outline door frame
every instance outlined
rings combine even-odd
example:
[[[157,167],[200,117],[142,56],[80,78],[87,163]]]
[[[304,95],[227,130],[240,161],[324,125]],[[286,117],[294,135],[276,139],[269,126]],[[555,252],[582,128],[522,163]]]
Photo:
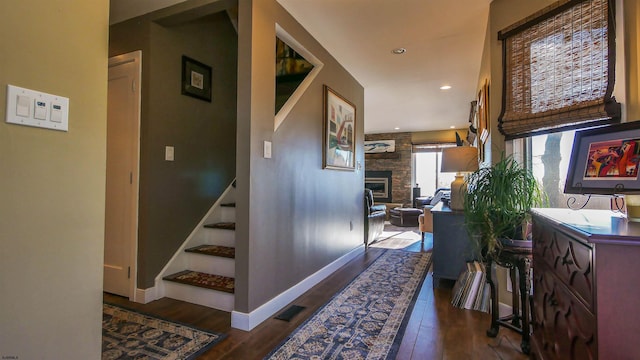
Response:
[[[135,163],[132,169],[132,177],[131,181],[132,191],[130,207],[132,215],[130,233],[131,242],[129,247],[130,253],[130,265],[129,288],[128,294],[131,301],[138,302],[139,299],[144,299],[144,293],[138,294],[137,287],[137,264],[138,242],[139,195],[140,149],[141,111],[141,95],[142,51],[138,50],[132,52],[111,57],[107,60],[109,68],[133,62],[137,63],[135,78],[133,86],[137,88],[135,103],[137,107],[137,122],[133,157]]]

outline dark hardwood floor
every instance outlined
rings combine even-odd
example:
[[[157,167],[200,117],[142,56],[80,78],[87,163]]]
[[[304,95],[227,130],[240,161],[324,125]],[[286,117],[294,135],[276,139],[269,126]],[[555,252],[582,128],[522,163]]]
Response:
[[[162,318],[192,325],[199,328],[227,334],[227,338],[202,355],[199,359],[261,359],[275,347],[298,326],[384,252],[383,248],[369,247],[370,248],[292,303],[306,308],[289,322],[273,319],[269,319],[251,331],[247,332],[230,328],[230,313],[220,311],[171,299],[165,298],[146,304],[133,303],[121,297],[109,294],[104,295],[105,301],[136,310]],[[430,271],[424,282],[413,310],[396,359],[428,360],[433,359],[524,359],[529,358],[519,351],[520,335],[510,330],[502,328],[497,338],[490,338],[484,335],[490,323],[490,314],[454,308],[450,305],[451,287],[433,288],[432,275]],[[432,247],[431,235],[427,234],[424,244],[417,242],[404,250],[419,252],[430,251]],[[385,241],[393,248],[394,239],[389,239]]]

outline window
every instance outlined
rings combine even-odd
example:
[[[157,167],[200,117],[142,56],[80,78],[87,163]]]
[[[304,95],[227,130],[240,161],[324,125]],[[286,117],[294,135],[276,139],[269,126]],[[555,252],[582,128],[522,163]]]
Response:
[[[501,31],[498,36],[503,41],[504,63],[504,84],[502,113],[499,118],[499,128],[507,139],[520,138],[539,134],[611,123],[620,121],[620,106],[611,95],[613,90],[615,63],[614,5],[607,0],[563,0],[556,3],[536,14]]]
[[[527,149],[526,162],[539,182],[549,200],[548,207],[559,208],[565,208],[570,207],[576,209],[582,207],[596,209],[610,209],[610,196],[588,196],[569,194],[563,194],[572,149],[575,130],[533,136],[526,138],[525,145]]]
[[[414,184],[420,187],[420,196],[432,196],[438,188],[449,188],[454,179],[455,173],[444,173],[440,172],[442,154],[441,149],[433,152],[424,152],[414,153],[414,173],[415,179]]]

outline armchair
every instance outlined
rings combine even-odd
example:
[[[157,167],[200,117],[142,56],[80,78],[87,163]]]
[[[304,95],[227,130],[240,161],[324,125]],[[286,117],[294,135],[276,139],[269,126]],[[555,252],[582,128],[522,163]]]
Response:
[[[429,203],[423,207],[423,214],[419,215],[418,220],[419,225],[419,229],[422,235],[422,239],[424,240],[424,232],[433,232],[433,216],[431,213],[431,209],[439,202],[443,199],[447,199],[450,193],[450,189],[446,188],[441,188],[436,190],[436,194],[432,197]]]
[[[364,242],[366,247],[372,242],[376,240],[383,232],[386,213],[386,205],[374,205],[373,200],[373,192],[369,189],[365,189],[364,192]]]

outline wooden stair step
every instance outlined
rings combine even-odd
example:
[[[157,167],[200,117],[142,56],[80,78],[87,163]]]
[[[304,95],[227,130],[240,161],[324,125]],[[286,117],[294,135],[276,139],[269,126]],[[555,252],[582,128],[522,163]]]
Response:
[[[234,293],[235,285],[234,278],[210,274],[189,270],[185,270],[165,277],[162,279],[169,281],[215,290],[230,293]]]
[[[192,248],[185,249],[186,252],[202,254],[206,255],[222,257],[229,258],[235,258],[235,248],[231,247],[216,245],[200,245]]]
[[[234,208],[236,207],[236,203],[224,203],[219,206],[224,207],[234,207]]]
[[[205,224],[204,227],[207,228],[223,229],[230,230],[235,230],[235,222],[218,222],[220,223]]]

